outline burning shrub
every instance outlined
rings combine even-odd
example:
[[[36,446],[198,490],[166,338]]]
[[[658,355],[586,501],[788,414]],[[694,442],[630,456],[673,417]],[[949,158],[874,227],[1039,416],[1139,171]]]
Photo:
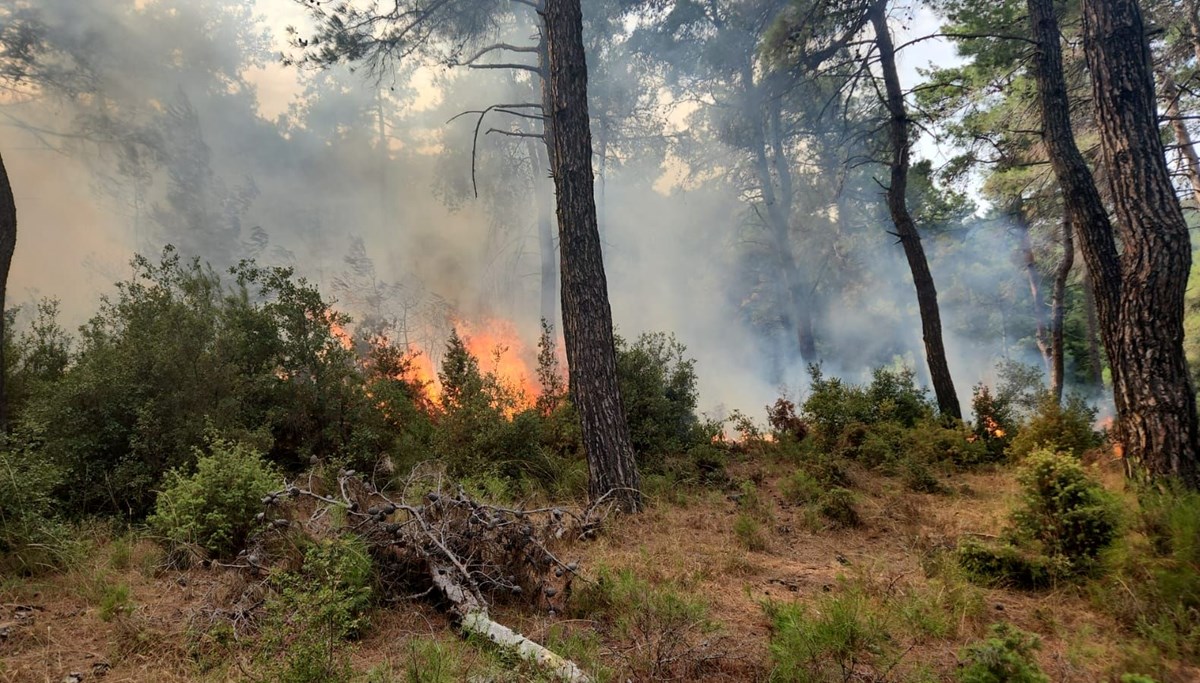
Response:
[[[1008,447],[1017,432],[1018,423],[1011,400],[1005,396],[993,394],[987,386],[981,383],[974,387],[972,402],[974,417],[973,430],[975,439],[984,445],[987,456],[986,461],[993,462],[1001,460],[1005,457]]]

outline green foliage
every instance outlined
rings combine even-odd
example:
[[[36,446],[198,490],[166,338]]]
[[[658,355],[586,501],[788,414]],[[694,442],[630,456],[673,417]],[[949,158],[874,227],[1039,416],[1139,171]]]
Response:
[[[976,438],[968,427],[958,422],[948,425],[932,420],[926,420],[917,424],[907,432],[904,447],[908,459],[926,463],[947,463],[963,467],[974,465],[988,461],[987,447],[983,441]]]
[[[839,487],[834,487],[825,492],[817,501],[817,511],[825,518],[838,527],[846,528],[859,526],[862,521],[855,505],[855,496],[853,492],[845,488]]]
[[[641,466],[653,472],[664,455],[683,452],[697,443],[699,421],[695,414],[697,399],[695,360],[686,356],[686,348],[671,335],[659,332],[641,334],[631,345],[619,337],[616,340],[618,381],[633,445]]]
[[[974,386],[972,402],[974,421],[972,427],[975,438],[983,443],[985,447],[987,461],[994,462],[1004,459],[1008,447],[1017,432],[1019,424],[1010,398],[1002,395],[996,395],[983,383]]]
[[[273,580],[277,591],[268,599],[266,620],[261,631],[259,652],[262,671],[269,679],[294,683],[316,683],[320,681],[348,681],[353,674],[343,641],[357,636],[367,624],[372,590],[373,570],[370,556],[363,542],[350,536],[316,542],[306,550],[301,570],[280,575]]]
[[[21,449],[0,449],[0,573],[29,575],[49,570],[62,569],[78,556],[80,548],[71,531],[58,520],[53,492],[61,481],[61,474],[52,464],[35,454]]]
[[[746,511],[741,511],[735,519],[733,530],[736,537],[743,547],[752,552],[762,552],[768,548],[768,542],[764,531],[762,522],[754,515]]]
[[[957,673],[958,683],[1049,683],[1050,679],[1043,673],[1034,658],[1034,652],[1040,648],[1040,641],[1036,635],[1024,632],[1008,623],[999,623],[991,626],[988,638],[968,645],[959,653],[962,664]]]
[[[1193,663],[1200,663],[1200,493],[1173,486],[1161,490],[1142,491],[1136,533],[1131,534],[1106,558],[1114,576],[1109,581],[1095,586],[1096,601],[1114,614],[1122,624],[1146,640],[1161,653]]]
[[[907,458],[901,462],[902,477],[905,487],[912,491],[937,494],[946,492],[946,487],[935,477],[926,464],[917,459]]]
[[[1093,429],[1097,411],[1080,396],[1072,394],[1061,404],[1048,391],[1038,397],[1035,412],[1011,442],[1009,449],[1010,456],[1018,461],[1041,448],[1069,453],[1077,458],[1101,444],[1101,438]]]
[[[1000,544],[989,545],[967,538],[959,544],[958,557],[963,567],[980,580],[1027,588],[1039,588],[1059,580],[1072,579],[1096,570],[1098,555],[1116,539],[1118,528],[1118,509],[1111,496],[1096,482],[1090,479],[1077,461],[1069,456],[1040,450],[1029,457],[1019,476],[1023,489],[1021,506],[1012,513],[1010,526]]]
[[[252,449],[242,444],[236,444],[218,439],[212,440],[210,455],[200,455],[193,473],[189,474],[173,469],[166,478],[166,486],[158,498],[154,513],[148,520],[152,527],[173,543],[198,545],[217,557],[226,558],[233,556],[243,545],[248,534],[253,528],[255,515],[263,509],[260,498],[280,485],[279,474]]]
[[[910,427],[933,415],[933,408],[925,391],[915,386],[913,372],[906,368],[898,370],[880,368],[874,369],[871,384],[864,386],[849,384],[836,377],[826,378],[818,365],[809,365],[810,387],[809,394],[802,406],[803,417],[812,425],[819,443],[827,448],[835,448],[843,434],[854,424],[871,425],[891,421],[902,427]]]
[[[1063,557],[1075,572],[1088,571],[1102,550],[1112,543],[1118,532],[1118,515],[1116,503],[1098,483],[1089,478],[1078,461],[1068,456],[1048,451],[1038,451],[1028,457],[1018,479],[1023,487],[1022,506],[1013,513],[1014,533],[1019,541],[1035,541],[1043,553],[1053,557]]]
[[[825,597],[812,607],[797,603],[782,603],[768,602],[764,606],[772,626],[770,649],[775,665],[770,680],[781,682],[811,682],[815,683],[852,680],[869,669],[882,670],[888,668],[896,656],[885,615],[873,606],[866,595],[858,590],[851,590],[843,594]]]
[[[693,679],[696,672],[689,669],[689,656],[698,646],[694,640],[714,631],[716,627],[708,618],[709,606],[702,600],[686,594],[679,586],[670,583],[653,585],[626,569],[615,571],[600,566],[594,580],[572,594],[567,606],[569,614],[575,617],[595,621],[607,637],[631,644],[626,664],[633,680],[661,680],[669,678]]]
[[[103,586],[100,597],[98,615],[103,622],[110,622],[119,617],[132,613],[134,606],[130,596],[130,586],[125,583],[116,583]]]
[[[796,504],[808,504],[817,501],[827,488],[805,469],[799,468],[791,475],[783,480],[780,485],[781,493],[786,501]]]
[[[1049,586],[1054,578],[1061,573],[1048,557],[1019,548],[1009,543],[987,544],[973,538],[967,538],[960,541],[957,548],[957,559],[962,568],[975,580],[983,583],[1025,589],[1037,589]]]

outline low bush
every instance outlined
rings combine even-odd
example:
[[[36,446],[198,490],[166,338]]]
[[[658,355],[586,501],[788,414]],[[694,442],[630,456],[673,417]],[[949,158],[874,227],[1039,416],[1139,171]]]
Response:
[[[856,680],[872,671],[888,670],[899,657],[887,620],[887,613],[876,608],[863,592],[852,589],[843,594],[824,597],[814,607],[798,603],[767,602],[764,607],[772,627],[770,649],[774,665],[772,680],[782,682],[826,682]]]
[[[959,544],[958,555],[964,567],[979,579],[1032,589],[1090,573],[1096,568],[1098,555],[1116,539],[1118,528],[1117,506],[1109,494],[1096,482],[1089,478],[1078,461],[1069,456],[1048,451],[1040,451],[1029,456],[1018,477],[1023,487],[1021,506],[1012,513],[1010,524],[999,544],[987,545],[968,538]]]
[[[967,646],[960,652],[961,665],[957,673],[958,683],[1049,683],[1050,679],[1042,672],[1033,655],[1040,647],[1040,639],[1034,634],[1027,633],[1007,623],[999,623],[991,626],[988,637]]]
[[[267,600],[265,622],[261,628],[259,644],[259,668],[266,679],[291,683],[316,683],[326,681],[349,681],[353,674],[344,641],[357,637],[367,625],[372,592],[373,567],[367,548],[355,537],[347,536],[317,542],[307,548],[301,569],[276,576],[273,582],[275,590]]]
[[[18,574],[27,575],[63,568],[79,556],[81,547],[69,528],[56,519],[54,491],[61,481],[58,470],[43,459],[20,449],[0,450],[0,574]]]
[[[255,515],[264,508],[259,499],[280,485],[280,478],[276,471],[255,452],[246,446],[214,438],[210,444],[211,453],[198,457],[194,473],[187,474],[179,470],[170,471],[166,479],[166,487],[159,495],[153,515],[148,520],[151,526],[174,544],[193,544],[220,558],[232,557],[243,546],[247,535],[254,527]]]
[[[818,512],[835,526],[841,528],[858,527],[861,523],[861,519],[855,504],[855,496],[853,492],[845,488],[839,487],[834,487],[825,492],[818,500],[816,506]]]
[[[1008,450],[1010,457],[1019,461],[1039,450],[1052,450],[1070,454],[1078,458],[1088,451],[1102,445],[1101,437],[1093,428],[1097,413],[1081,396],[1072,394],[1061,404],[1049,391],[1038,395],[1036,410],[1012,440]]]

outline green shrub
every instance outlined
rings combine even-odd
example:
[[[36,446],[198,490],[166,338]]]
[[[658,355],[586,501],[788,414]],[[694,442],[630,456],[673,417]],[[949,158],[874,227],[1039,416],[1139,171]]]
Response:
[[[845,594],[823,597],[814,608],[798,603],[767,602],[764,607],[772,626],[770,649],[774,665],[771,680],[782,682],[826,682],[855,680],[871,671],[887,670],[897,656],[885,614],[876,609],[861,591],[851,590]]]
[[[785,500],[794,504],[808,504],[817,501],[825,490],[825,486],[806,470],[801,468],[780,483],[781,493]]]
[[[1037,543],[1042,552],[1052,557],[1063,557],[1074,572],[1089,570],[1102,549],[1111,545],[1118,532],[1118,513],[1116,503],[1101,485],[1089,478],[1078,461],[1068,456],[1047,451],[1040,451],[1030,455],[1018,478],[1023,487],[1022,505],[1013,516],[1015,537],[1021,541],[1031,540]]]
[[[1040,641],[1036,635],[1024,632],[1006,623],[999,623],[991,626],[988,638],[968,645],[959,653],[962,664],[957,673],[958,683],[1049,683],[1050,679],[1042,672],[1034,657],[1034,652],[1040,648]]]
[[[735,536],[746,549],[753,552],[766,551],[768,544],[762,522],[752,514],[742,511],[735,519],[733,529]]]
[[[996,462],[1004,459],[1011,442],[1018,432],[1019,422],[1010,396],[996,395],[983,383],[974,386],[972,401],[974,420],[972,427],[976,439],[984,444],[987,462]]]
[[[941,421],[925,420],[915,425],[908,432],[904,446],[906,456],[910,459],[926,463],[949,463],[959,466],[969,466],[987,461],[987,447],[983,441],[979,440],[965,424],[958,422],[948,425]]]
[[[28,575],[51,570],[62,569],[79,556],[81,547],[69,529],[56,519],[56,503],[53,492],[61,481],[60,472],[42,458],[22,450],[0,450],[0,574],[19,574]]]
[[[1019,461],[1038,450],[1052,450],[1069,453],[1077,458],[1089,450],[1096,448],[1101,444],[1101,436],[1091,428],[1095,421],[1097,410],[1087,404],[1081,396],[1072,394],[1067,397],[1064,403],[1059,403],[1051,393],[1045,392],[1038,397],[1035,411],[1027,423],[1021,426],[1017,435],[1013,438],[1009,447],[1009,456]]]
[[[1110,581],[1097,585],[1094,592],[1098,603],[1116,616],[1120,623],[1151,643],[1155,648],[1168,656],[1193,663],[1200,663],[1200,493],[1173,486],[1161,490],[1146,490],[1140,495],[1139,534],[1131,534],[1106,557],[1113,574]]]
[[[684,452],[700,440],[700,423],[695,413],[698,395],[696,385],[695,360],[686,356],[686,348],[671,335],[660,332],[642,334],[631,344],[618,336],[616,342],[618,382],[633,445],[641,466],[648,471],[654,471],[664,455]]]
[[[906,487],[912,491],[937,494],[946,492],[946,488],[933,474],[927,465],[917,459],[907,458],[901,462],[902,479]]]
[[[194,473],[187,474],[175,469],[168,475],[166,487],[159,496],[154,513],[148,520],[152,527],[173,543],[198,545],[218,557],[226,558],[236,554],[253,528],[255,515],[263,510],[262,496],[281,485],[279,475],[253,451],[244,445],[213,438],[210,455],[199,455]]]
[[[100,598],[98,615],[102,621],[109,622],[121,616],[126,616],[132,612],[134,608],[130,595],[130,586],[125,583],[117,583],[113,584],[107,584],[103,587]]]
[[[1060,571],[1050,558],[1018,548],[1010,543],[986,544],[972,538],[966,538],[959,542],[956,553],[959,564],[973,580],[986,584],[1025,589],[1037,589],[1049,586]]]
[[[280,575],[274,581],[276,591],[267,599],[267,617],[260,634],[259,651],[260,668],[267,679],[297,683],[317,683],[321,681],[348,681],[353,674],[343,642],[359,635],[367,624],[372,591],[373,569],[369,553],[362,541],[350,536],[316,542],[306,550],[301,570]]]
[[[817,511],[825,518],[838,527],[846,528],[859,526],[862,522],[855,504],[855,495],[850,490],[840,487],[834,487],[824,493],[817,502]]]

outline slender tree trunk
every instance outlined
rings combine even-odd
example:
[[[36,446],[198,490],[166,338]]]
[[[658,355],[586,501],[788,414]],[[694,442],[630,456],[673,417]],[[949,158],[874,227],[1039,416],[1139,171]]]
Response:
[[[896,234],[904,248],[916,289],[927,361],[940,413],[962,419],[961,407],[954,387],[945,352],[936,290],[917,228],[908,210],[906,196],[910,156],[908,127],[909,123],[895,60],[895,50],[887,23],[887,0],[878,0],[870,9],[870,19],[875,32],[880,55],[880,64],[885,84],[886,104],[890,118],[890,140],[892,151],[890,182],[887,192],[887,204],[896,228]]]
[[[1191,263],[1191,245],[1187,225],[1171,180],[1159,132],[1150,53],[1140,8],[1136,0],[1083,0],[1084,49],[1089,67],[1104,165],[1123,244],[1119,329],[1122,353],[1119,357],[1121,381],[1114,383],[1118,409],[1125,408],[1120,427],[1128,456],[1152,478],[1177,477],[1187,486],[1200,489],[1200,427],[1183,345],[1184,300]]]
[[[1092,386],[1098,389],[1103,389],[1104,385],[1103,374],[1103,357],[1101,352],[1100,331],[1097,317],[1094,287],[1090,274],[1085,267],[1083,271],[1083,283],[1089,370],[1089,380]]]
[[[1179,106],[1180,90],[1169,72],[1164,69],[1160,73],[1160,79],[1162,84],[1163,96],[1166,101],[1166,107],[1165,112],[1169,120],[1184,167],[1185,172],[1192,187],[1194,201],[1200,208],[1200,157],[1197,153],[1194,144]]]
[[[596,214],[587,90],[587,68],[583,44],[580,0],[546,0],[544,12],[549,57],[548,88],[551,108],[547,112],[552,129],[553,153],[561,259],[563,325],[573,399],[578,408],[589,467],[589,494],[594,502],[607,496],[627,512],[641,509],[640,482],[618,386],[612,322]]]
[[[526,146],[532,169],[533,191],[536,208],[537,229],[540,257],[540,318],[557,330],[557,309],[558,287],[557,253],[555,248],[553,232],[553,219],[545,179],[549,173],[545,147],[531,138],[526,138]]]
[[[1056,401],[1061,403],[1064,385],[1065,364],[1064,324],[1067,283],[1074,261],[1074,250],[1073,227],[1070,210],[1065,210],[1061,237],[1063,254],[1056,269],[1053,285],[1050,332],[1051,336],[1051,376],[1050,389]]]
[[[0,157],[0,432],[6,432],[8,427],[8,412],[7,369],[3,341],[7,333],[6,326],[6,287],[13,255],[15,250],[17,234],[17,215],[13,192],[2,157]]]
[[[1030,290],[1035,324],[1035,339],[1047,374],[1053,376],[1053,344],[1047,318],[1047,306],[1042,292],[1043,278],[1038,269],[1031,238],[1031,226],[1023,207],[1019,204],[1010,212],[1020,233],[1020,248]]]

